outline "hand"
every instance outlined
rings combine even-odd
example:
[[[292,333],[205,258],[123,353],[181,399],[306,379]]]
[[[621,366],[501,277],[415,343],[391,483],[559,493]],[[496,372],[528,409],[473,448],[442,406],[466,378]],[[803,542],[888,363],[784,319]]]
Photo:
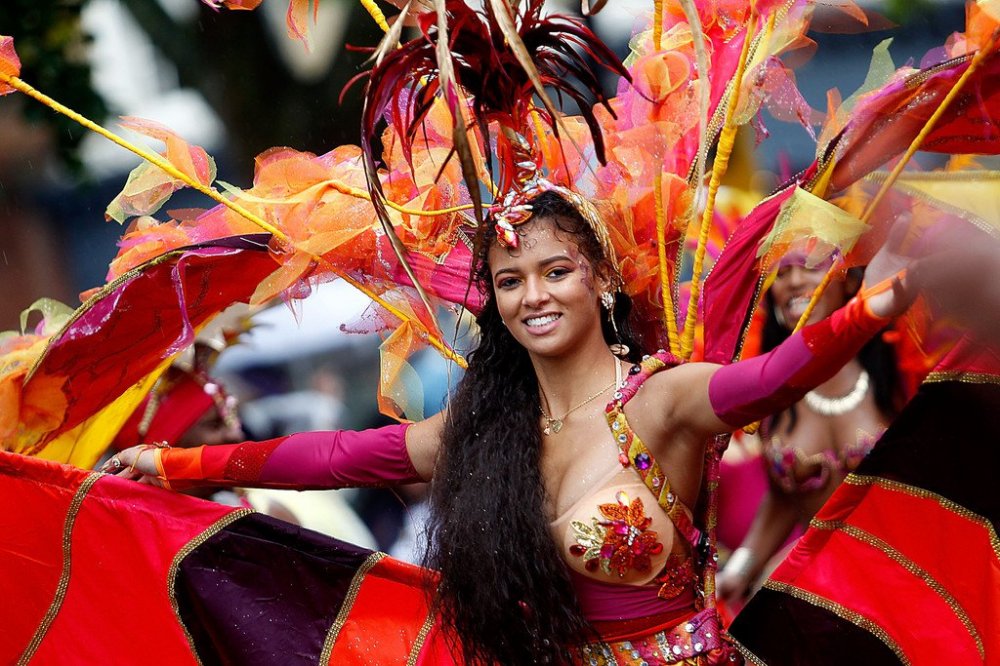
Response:
[[[737,605],[743,601],[747,595],[749,590],[749,581],[743,576],[735,572],[727,572],[724,570],[718,573],[716,577],[716,592],[718,598],[730,606]]]
[[[163,487],[163,483],[158,478],[154,458],[154,452],[157,446],[149,444],[142,444],[124,450],[114,455],[100,467],[100,472]]]
[[[911,227],[908,222],[901,220],[894,224],[886,241],[869,263],[865,271],[862,288],[868,308],[877,316],[883,318],[891,318],[902,314],[912,304],[917,294],[914,280],[908,278],[909,270],[915,261],[908,249],[908,235]]]

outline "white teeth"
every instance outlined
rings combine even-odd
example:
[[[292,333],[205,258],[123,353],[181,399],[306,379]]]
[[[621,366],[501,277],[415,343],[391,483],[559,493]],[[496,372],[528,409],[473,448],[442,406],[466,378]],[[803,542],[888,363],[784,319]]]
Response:
[[[810,297],[796,297],[789,300],[787,307],[790,312],[800,314],[804,312],[810,301]]]
[[[558,319],[561,315],[556,314],[546,315],[547,316],[529,318],[525,320],[526,325],[530,327],[536,327],[543,326]]]

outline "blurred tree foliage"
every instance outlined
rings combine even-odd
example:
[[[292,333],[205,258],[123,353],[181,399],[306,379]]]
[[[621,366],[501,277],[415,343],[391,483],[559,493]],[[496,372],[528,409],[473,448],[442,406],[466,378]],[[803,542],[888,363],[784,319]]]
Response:
[[[122,0],[162,56],[176,67],[180,85],[198,90],[223,121],[227,131],[228,151],[232,161],[227,175],[247,181],[252,174],[253,160],[260,152],[277,145],[323,153],[343,143],[359,143],[361,100],[357,85],[340,103],[339,98],[346,83],[364,69],[368,53],[337,46],[330,65],[320,77],[307,81],[298,81],[275,41],[288,39],[267,29],[263,6],[254,11],[214,11],[201,3],[191,19],[176,19],[165,11],[157,0]],[[377,45],[382,33],[357,0],[325,0],[342,4],[347,26],[344,33],[349,44],[366,47]],[[287,6],[287,0],[268,0]]]
[[[905,25],[923,13],[933,8],[937,4],[929,0],[885,0],[883,7],[878,10],[891,20],[900,25]]]
[[[85,54],[89,38],[81,29],[80,14],[86,0],[3,0],[0,4],[0,33],[14,36],[16,49],[22,64],[21,78],[38,89],[54,97],[67,106],[99,123],[108,115],[105,102],[91,85],[91,70]],[[47,124],[52,128],[59,157],[73,172],[79,172],[80,166],[76,151],[81,140],[87,131],[74,122],[33,101],[25,100],[21,107],[28,122]]]

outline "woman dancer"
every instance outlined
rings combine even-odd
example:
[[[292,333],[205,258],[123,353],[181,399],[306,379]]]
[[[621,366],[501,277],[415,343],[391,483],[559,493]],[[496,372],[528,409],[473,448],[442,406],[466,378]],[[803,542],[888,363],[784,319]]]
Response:
[[[727,367],[695,362],[658,373],[676,362],[663,351],[639,363],[623,363],[608,347],[629,345],[626,298],[618,291],[618,273],[604,232],[579,211],[586,203],[549,190],[531,201],[532,217],[517,228],[517,248],[488,236],[477,274],[487,300],[479,317],[480,344],[448,410],[425,421],[358,433],[303,433],[275,440],[183,450],[141,446],[126,450],[108,464],[123,475],[174,488],[203,482],[302,488],[433,481],[427,565],[441,572],[437,598],[445,625],[455,630],[467,663],[665,663],[685,657],[698,664],[727,654],[711,604],[705,605],[700,577],[712,571],[694,511],[705,482],[702,472],[707,440],[798,400],[808,390],[827,379],[908,302],[901,288],[866,290],[827,319],[804,329],[767,355]],[[867,278],[879,284],[898,269],[886,252],[870,265]]]
[[[803,529],[848,473],[854,470],[901,408],[901,397],[893,348],[877,335],[829,379],[804,395],[802,400],[765,420],[762,426],[763,456],[770,484],[745,539],[730,557],[718,577],[718,594],[729,603],[738,603],[750,592],[755,581],[770,568],[769,564],[798,525]],[[762,348],[768,352],[786,339],[830,266],[807,266],[805,255],[793,251],[780,260],[774,282],[767,294],[768,316],[763,333]],[[817,322],[848,301],[860,287],[861,273],[852,269],[842,281],[831,282],[810,316],[809,323]]]

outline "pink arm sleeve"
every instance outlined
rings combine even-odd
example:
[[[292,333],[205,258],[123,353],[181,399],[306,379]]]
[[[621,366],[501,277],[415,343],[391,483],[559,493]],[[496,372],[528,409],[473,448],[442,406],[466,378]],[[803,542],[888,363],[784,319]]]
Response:
[[[709,381],[709,398],[716,415],[728,425],[737,428],[777,412],[798,401],[807,392],[829,378],[854,357],[865,343],[888,323],[887,319],[875,316],[867,307],[863,298],[858,296],[824,320],[803,329],[766,354],[720,368]]]
[[[266,441],[182,449],[158,449],[157,462],[160,478],[174,488],[196,485],[220,485],[307,489],[396,485],[422,481],[413,466],[406,447],[405,436],[409,424],[402,424],[362,431],[336,431],[299,433]]]

